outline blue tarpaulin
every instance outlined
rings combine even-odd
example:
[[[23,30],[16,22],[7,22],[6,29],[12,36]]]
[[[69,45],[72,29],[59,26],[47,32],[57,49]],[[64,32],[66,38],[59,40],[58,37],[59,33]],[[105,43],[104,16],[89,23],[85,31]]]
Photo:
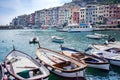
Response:
[[[87,26],[87,24],[85,23],[80,23],[80,26]]]

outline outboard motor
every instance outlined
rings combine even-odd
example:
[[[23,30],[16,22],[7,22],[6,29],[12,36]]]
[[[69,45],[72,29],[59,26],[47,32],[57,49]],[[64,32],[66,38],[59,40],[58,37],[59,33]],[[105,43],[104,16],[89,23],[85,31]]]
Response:
[[[112,38],[108,39],[108,42],[115,42],[116,41],[115,38]]]
[[[37,38],[35,36],[33,39],[33,42],[36,42]]]
[[[93,46],[91,45],[90,44],[86,50],[85,48],[85,52],[86,52],[93,49]]]

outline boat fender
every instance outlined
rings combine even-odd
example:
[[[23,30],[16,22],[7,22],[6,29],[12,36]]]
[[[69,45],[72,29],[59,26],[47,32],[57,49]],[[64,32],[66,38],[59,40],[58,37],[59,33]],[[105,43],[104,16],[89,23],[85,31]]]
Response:
[[[29,74],[30,77],[33,77],[33,71],[30,71]]]
[[[8,79],[7,75],[4,75],[3,80],[8,80]]]

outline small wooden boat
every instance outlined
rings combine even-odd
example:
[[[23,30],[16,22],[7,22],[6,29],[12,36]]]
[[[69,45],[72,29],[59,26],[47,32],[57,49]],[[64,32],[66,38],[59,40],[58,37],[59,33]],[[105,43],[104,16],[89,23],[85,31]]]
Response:
[[[105,59],[92,55],[78,51],[77,50],[64,47],[61,46],[61,50],[63,54],[76,60],[81,61],[79,60],[84,60],[85,62],[86,64],[87,62],[88,67],[96,68],[100,69],[109,70],[109,62]]]
[[[81,78],[83,79],[84,77],[84,69],[85,69],[87,65],[83,62],[81,61],[79,62],[68,57],[64,55],[61,54],[61,53],[45,48],[39,47],[36,52],[36,55],[37,57],[40,61],[41,62],[52,72],[62,77],[71,78],[76,78],[74,77]]]
[[[38,37],[34,37],[30,39],[29,44],[34,44],[39,43],[39,38]]]
[[[50,73],[49,72],[43,65],[38,63],[37,61],[27,54],[18,50],[13,49],[6,57],[4,63],[5,61],[5,66],[8,72],[14,77],[18,80],[48,80],[48,77]]]
[[[0,80],[3,80],[4,74],[4,72],[2,64],[0,64]]]
[[[56,36],[52,36],[51,39],[52,37],[52,42],[63,43],[64,43],[64,39],[60,37]]]

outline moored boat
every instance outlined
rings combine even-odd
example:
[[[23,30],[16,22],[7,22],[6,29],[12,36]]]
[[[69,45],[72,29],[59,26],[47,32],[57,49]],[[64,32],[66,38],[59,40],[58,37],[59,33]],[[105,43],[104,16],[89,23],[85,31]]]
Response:
[[[88,38],[93,39],[101,39],[108,38],[110,36],[105,34],[94,33],[93,35],[89,34],[85,36]]]
[[[105,59],[109,60],[110,64],[118,66],[120,66],[120,54],[110,53],[105,51],[101,51],[97,50],[98,51],[93,51],[92,53],[97,56],[100,57],[107,58]]]
[[[118,52],[120,49],[120,42],[119,41],[111,42],[106,41],[104,44],[97,44],[95,43],[90,45],[89,47],[92,47],[90,48],[95,49],[103,51],[109,51],[109,52],[113,50]]]
[[[61,45],[61,50],[63,54],[76,60],[81,61],[79,60],[84,60],[85,62],[86,64],[87,62],[88,67],[96,68],[100,69],[109,70],[109,63],[106,59],[102,58],[92,55],[78,51],[74,49],[66,48],[68,47],[62,47]]]
[[[94,35],[99,36],[103,38],[108,38],[109,36],[110,35],[104,34],[94,33]]]
[[[43,65],[37,62],[37,61],[27,54],[18,50],[14,49],[6,56],[4,63],[5,61],[5,66],[8,72],[14,77],[18,80],[48,80],[48,77],[50,73],[49,72]]]
[[[39,43],[39,38],[38,37],[34,37],[30,39],[29,44],[34,44]]]
[[[71,23],[73,24],[69,24],[59,31],[70,32],[76,32],[89,31],[93,31],[92,25],[84,23],[80,23],[80,25],[76,23]]]
[[[60,37],[56,36],[51,36],[52,40],[52,42],[63,43],[64,43],[64,39]]]
[[[81,61],[79,62],[70,58],[66,56],[61,54],[61,53],[48,49],[47,48],[39,47],[36,51],[36,55],[37,57],[40,61],[42,63],[52,72],[62,77],[73,78],[77,77],[78,79],[78,77],[83,79],[84,77],[84,69],[85,69],[87,65],[83,62]]]
[[[120,66],[120,48],[118,48],[114,47],[114,44],[112,48],[111,44],[110,47],[108,43],[108,47],[104,45],[105,46],[101,45],[96,44],[98,45],[93,45],[93,47],[91,51],[92,54],[98,56],[98,57],[102,57],[108,59],[111,65],[112,64],[118,66]]]
[[[87,38],[94,39],[101,39],[103,37],[96,35],[86,35]]]

